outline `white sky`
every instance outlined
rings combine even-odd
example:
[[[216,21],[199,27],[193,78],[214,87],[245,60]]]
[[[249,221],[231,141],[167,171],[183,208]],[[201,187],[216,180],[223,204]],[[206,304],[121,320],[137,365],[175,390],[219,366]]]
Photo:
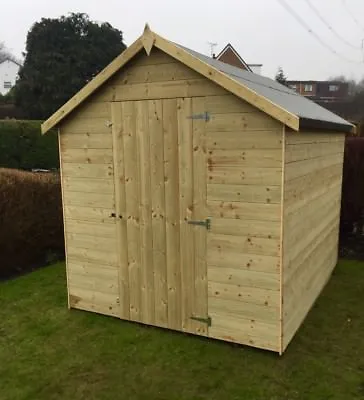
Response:
[[[32,24],[44,17],[57,17],[72,12],[85,12],[95,21],[106,21],[124,32],[124,40],[128,46],[140,35],[146,21],[150,24],[152,30],[171,40],[206,54],[210,53],[208,42],[217,42],[216,54],[230,41],[247,63],[263,63],[263,75],[273,77],[280,64],[289,79],[326,79],[330,77],[343,74],[349,78],[360,79],[364,77],[364,54],[360,47],[364,38],[364,0],[309,0],[319,11],[334,30],[356,49],[341,41],[323,23],[308,6],[307,0],[285,0],[314,32],[326,43],[343,57],[355,61],[351,63],[332,53],[324,47],[284,9],[278,0],[134,0],[64,0],[56,2],[51,0],[2,0],[0,19],[0,38],[15,55],[20,57],[25,48],[26,35]],[[347,10],[348,8],[361,25],[357,25]]]

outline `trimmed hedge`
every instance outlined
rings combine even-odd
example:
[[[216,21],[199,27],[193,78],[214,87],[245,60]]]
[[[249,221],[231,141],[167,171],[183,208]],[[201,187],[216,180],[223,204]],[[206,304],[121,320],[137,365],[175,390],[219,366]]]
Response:
[[[42,137],[40,129],[41,121],[29,121],[7,120],[2,120],[0,123],[0,168],[13,168],[26,170],[39,169],[59,169],[59,158],[57,133],[53,131]]]
[[[64,242],[60,180],[59,175],[52,173],[34,173],[16,170],[0,169],[0,214],[1,218],[0,241],[0,278],[11,276],[58,259],[64,257]]]
[[[348,236],[362,236],[364,233],[364,137],[346,137],[343,176],[343,185],[341,211],[341,236],[343,240]]]

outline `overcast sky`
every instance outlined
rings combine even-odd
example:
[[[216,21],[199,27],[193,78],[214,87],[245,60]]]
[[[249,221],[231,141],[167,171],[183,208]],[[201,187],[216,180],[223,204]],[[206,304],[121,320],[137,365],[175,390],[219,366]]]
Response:
[[[32,24],[44,17],[57,17],[72,12],[83,12],[89,14],[90,18],[97,21],[106,21],[123,31],[126,44],[130,45],[142,32],[145,22],[149,23],[152,30],[169,39],[206,54],[210,53],[208,42],[217,42],[216,53],[229,41],[248,63],[263,63],[263,75],[273,77],[280,64],[289,79],[326,79],[330,77],[343,74],[349,78],[360,79],[364,77],[364,55],[360,48],[364,37],[364,0],[285,0],[294,10],[307,26],[303,27],[282,5],[279,0],[130,0],[64,0],[56,2],[51,0],[10,0],[2,4],[0,18],[0,38],[15,55],[20,57],[25,48],[26,35]],[[323,23],[309,6],[308,2],[314,6],[331,26],[331,30]],[[327,44],[338,56],[322,45],[319,40]],[[307,29],[311,29],[319,39],[310,34]]]

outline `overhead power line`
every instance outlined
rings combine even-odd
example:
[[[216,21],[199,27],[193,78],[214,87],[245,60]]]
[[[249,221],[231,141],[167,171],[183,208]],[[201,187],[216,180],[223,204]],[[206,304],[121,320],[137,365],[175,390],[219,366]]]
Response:
[[[364,50],[363,49],[363,47],[354,45],[348,41],[342,36],[338,33],[334,29],[325,19],[315,6],[312,4],[310,0],[305,0],[305,1],[311,9],[317,16],[326,27],[340,40],[348,46],[354,49]]]
[[[295,12],[293,8],[289,6],[285,0],[278,0],[278,1],[296,20],[298,22],[324,47],[337,56],[342,59],[348,62],[357,64],[361,64],[364,62],[362,61],[358,61],[348,58],[340,53],[337,52],[334,48],[329,45],[324,41],[321,38],[317,33],[313,31],[309,25]]]
[[[342,0],[342,3],[347,12],[351,17],[356,24],[359,28],[360,29],[364,32],[364,27],[360,24],[358,20],[355,16],[351,11],[347,5],[346,0]]]

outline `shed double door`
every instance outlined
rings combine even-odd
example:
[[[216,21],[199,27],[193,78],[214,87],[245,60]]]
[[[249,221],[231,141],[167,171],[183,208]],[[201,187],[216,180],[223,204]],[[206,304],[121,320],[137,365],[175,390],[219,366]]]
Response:
[[[192,220],[203,223],[206,219],[206,167],[203,140],[206,121],[202,118],[205,110],[203,98],[179,98],[173,99],[111,102],[114,158],[116,213],[119,253],[120,318],[203,335],[208,335],[208,307],[206,259],[206,226],[191,224]]]

